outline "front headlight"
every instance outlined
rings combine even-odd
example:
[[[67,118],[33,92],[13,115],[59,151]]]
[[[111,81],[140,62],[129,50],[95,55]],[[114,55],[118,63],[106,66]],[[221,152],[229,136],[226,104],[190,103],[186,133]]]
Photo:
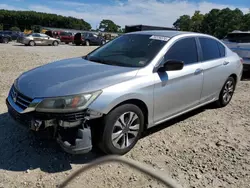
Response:
[[[78,95],[61,97],[51,98],[44,99],[41,103],[39,103],[36,109],[36,111],[43,112],[55,112],[59,113],[66,112],[72,112],[84,109],[90,105],[101,93],[103,91],[98,91],[93,93],[87,94],[80,94]]]

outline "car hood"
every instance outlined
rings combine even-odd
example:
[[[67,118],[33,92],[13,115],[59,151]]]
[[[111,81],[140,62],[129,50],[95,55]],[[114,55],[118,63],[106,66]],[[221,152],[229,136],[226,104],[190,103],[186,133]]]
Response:
[[[86,60],[81,57],[77,58],[73,58],[59,61],[38,67],[22,74],[18,79],[16,83],[16,88],[23,94],[29,97],[34,98],[63,96],[76,94],[93,92],[118,83],[131,79],[136,76],[139,68],[132,68],[117,66],[108,65],[92,62]]]

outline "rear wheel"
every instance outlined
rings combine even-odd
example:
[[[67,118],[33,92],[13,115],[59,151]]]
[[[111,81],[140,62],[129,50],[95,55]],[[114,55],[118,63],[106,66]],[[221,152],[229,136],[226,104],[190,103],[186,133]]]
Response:
[[[122,155],[128,152],[132,149],[139,139],[143,130],[144,122],[144,117],[142,112],[140,108],[135,105],[131,104],[125,104],[116,108],[109,113],[104,119],[104,128],[100,136],[101,140],[99,142],[100,147],[105,153],[109,154],[113,154]]]
[[[55,41],[51,44],[54,46],[58,46],[59,44],[59,42],[57,41]]]
[[[35,46],[37,44],[33,41],[30,41],[29,44],[29,46]]]
[[[218,101],[216,101],[216,106],[219,107],[223,107],[227,106],[230,102],[233,96],[235,89],[236,82],[234,78],[233,77],[229,77],[226,81],[220,93],[220,95]]]

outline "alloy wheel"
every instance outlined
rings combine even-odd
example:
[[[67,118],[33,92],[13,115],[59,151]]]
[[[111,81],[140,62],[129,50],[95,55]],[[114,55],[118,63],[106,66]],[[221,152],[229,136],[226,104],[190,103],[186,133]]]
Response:
[[[139,133],[140,127],[140,122],[139,118],[137,114],[133,112],[127,112],[123,114],[122,114],[115,123],[113,128],[112,137],[112,142],[115,148],[116,147],[118,149],[123,149],[129,147],[136,139]]]
[[[234,90],[234,86],[233,81],[229,80],[225,85],[223,92],[223,101],[226,103],[228,103],[231,99],[233,95]]]

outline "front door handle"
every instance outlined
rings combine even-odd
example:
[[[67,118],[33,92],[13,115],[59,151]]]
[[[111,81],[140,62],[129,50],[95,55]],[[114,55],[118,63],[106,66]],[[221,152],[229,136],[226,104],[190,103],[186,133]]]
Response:
[[[197,75],[202,73],[203,71],[203,69],[199,68],[197,69],[196,70],[194,74]]]
[[[228,65],[230,63],[226,61],[222,63],[224,64],[222,65]]]

